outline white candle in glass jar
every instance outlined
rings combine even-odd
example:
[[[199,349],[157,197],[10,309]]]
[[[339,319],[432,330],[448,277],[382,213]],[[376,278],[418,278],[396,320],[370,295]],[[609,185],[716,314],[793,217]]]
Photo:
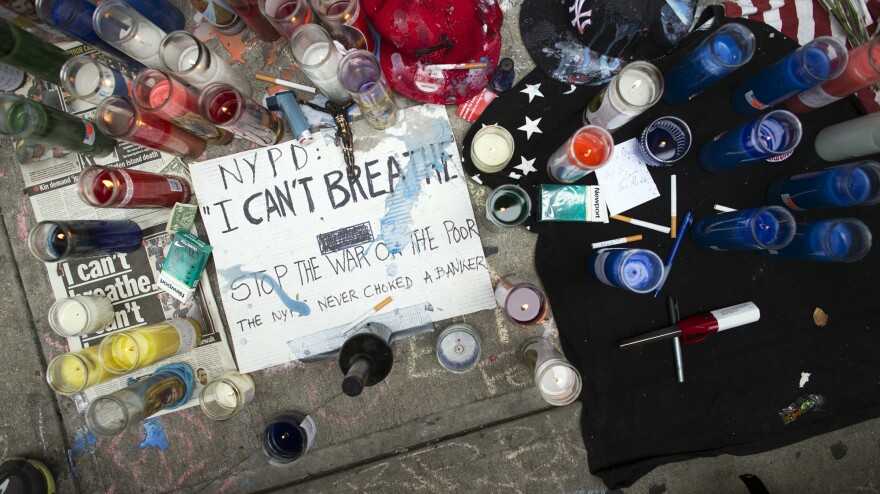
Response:
[[[188,48],[182,52],[179,58],[177,70],[174,71],[181,71],[180,72],[189,70],[197,64],[199,53],[199,46],[193,46]]]
[[[234,388],[224,382],[217,382],[214,388],[215,398],[216,403],[224,408],[233,409],[237,408],[239,402],[239,398]]]
[[[312,82],[330,99],[337,102],[343,102],[351,99],[350,95],[337,78],[337,73],[340,57],[333,44],[326,42],[316,42],[306,49],[303,55],[301,68]]]
[[[620,73],[620,78],[618,87],[622,98],[630,105],[640,107],[645,106],[654,100],[657,91],[654,83],[647,73],[637,68],[632,70],[625,70]]]
[[[122,47],[125,52],[145,65],[157,68],[163,68],[159,54],[159,44],[166,34],[153,25],[142,22],[136,25],[137,32],[132,37],[122,43]]]
[[[560,399],[569,395],[573,392],[577,378],[574,370],[568,366],[563,364],[556,364],[546,369],[540,377],[538,384],[539,390],[546,396]]]
[[[55,302],[49,311],[48,319],[51,327],[56,334],[66,337],[80,336],[106,328],[114,320],[115,314],[111,301],[107,297],[96,295],[84,295],[79,297],[63,298]]]
[[[470,153],[472,162],[477,169],[486,173],[495,173],[504,169],[511,159],[514,153],[514,140],[507,130],[500,126],[492,125],[481,129],[473,136]]]
[[[97,92],[101,79],[100,71],[95,64],[84,64],[76,72],[74,79],[74,88],[77,95],[91,95]]]

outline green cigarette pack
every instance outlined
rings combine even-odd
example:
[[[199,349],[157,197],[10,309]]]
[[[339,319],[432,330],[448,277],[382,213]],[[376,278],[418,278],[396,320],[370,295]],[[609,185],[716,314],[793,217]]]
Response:
[[[540,184],[539,188],[538,221],[569,222],[595,222],[608,223],[608,212],[600,186]]]
[[[212,249],[210,245],[202,241],[195,235],[187,231],[178,231],[174,236],[171,246],[168,252],[159,277],[158,286],[176,299],[184,303],[188,302],[194,294]]]

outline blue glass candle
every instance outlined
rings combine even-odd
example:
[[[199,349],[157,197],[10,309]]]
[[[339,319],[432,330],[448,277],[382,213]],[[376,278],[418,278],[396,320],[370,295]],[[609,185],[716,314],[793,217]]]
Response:
[[[270,458],[270,464],[277,466],[289,464],[301,458],[308,450],[314,438],[316,432],[313,420],[294,411],[274,418],[263,431],[263,453]]]
[[[659,167],[670,166],[684,157],[691,147],[692,136],[689,128],[685,122],[678,118],[669,116],[659,118],[647,126],[642,132],[638,140],[639,150],[643,158],[649,166],[655,166]]]
[[[53,262],[82,257],[104,255],[120,252],[125,253],[133,252],[140,248],[143,238],[141,228],[132,220],[75,220],[73,221],[43,221],[34,226],[29,233],[28,246],[35,257],[46,262]]]
[[[866,256],[872,246],[872,236],[870,231],[864,223],[859,220],[851,218],[843,218],[809,222],[797,223],[797,231],[791,243],[782,249],[759,252],[764,257],[827,262],[854,262],[860,260]]]
[[[40,15],[44,22],[73,38],[81,42],[125,60],[129,60],[126,56],[101,39],[97,34],[93,26],[93,16],[96,6],[86,0],[37,0],[36,6]]]
[[[632,249],[613,248],[595,251],[589,259],[589,268],[592,276],[604,284],[621,288],[636,293],[648,293],[654,290],[663,280],[664,272],[663,262],[657,254],[651,251],[642,249]]]
[[[742,24],[730,23],[722,26],[704,40],[691,52],[682,59],[665,74],[665,90],[661,100],[668,105],[675,106],[683,104],[748,62],[753,56],[755,49],[755,41],[753,33]]]
[[[691,237],[694,243],[700,247],[715,250],[745,250],[780,249],[786,246],[792,241],[796,231],[795,218],[785,209],[778,206],[769,206],[718,214],[695,221],[691,229]]]
[[[698,155],[698,162],[704,170],[714,173],[738,167],[791,151],[799,144],[802,136],[802,126],[796,115],[784,110],[778,110],[769,113],[738,128],[721,134],[712,140],[703,144]]]
[[[167,0],[125,0],[126,3],[167,33],[184,29],[185,23],[184,14]]]
[[[777,179],[768,186],[767,197],[769,203],[783,205],[795,210],[873,205],[880,202],[880,164],[875,161],[864,161],[830,168],[816,172],[805,173]]]
[[[731,95],[732,106],[740,114],[746,116],[756,115],[766,108],[782,102],[792,96],[836,77],[842,73],[847,63],[848,53],[843,43],[831,37],[823,36],[809,42],[774,64],[760,72],[734,89]]]

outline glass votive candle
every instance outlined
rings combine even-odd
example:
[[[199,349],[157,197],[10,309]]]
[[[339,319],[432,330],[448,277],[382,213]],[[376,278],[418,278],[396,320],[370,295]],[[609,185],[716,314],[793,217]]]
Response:
[[[105,382],[119,376],[105,370],[100,364],[98,356],[98,346],[91,346],[78,351],[65,353],[52,359],[48,365],[46,373],[47,381],[51,388],[57,393],[67,395],[75,394],[95,385]]]
[[[87,167],[81,172],[77,185],[78,194],[84,202],[94,207],[109,208],[173,207],[175,203],[188,203],[192,197],[192,187],[183,177],[166,175],[130,169],[115,168],[93,165]]]
[[[456,323],[445,328],[438,336],[436,344],[436,354],[438,361],[443,368],[450,372],[458,374],[466,373],[472,370],[479,362],[481,354],[481,340],[475,329],[470,325],[462,323]]]
[[[269,463],[274,466],[283,466],[291,464],[306,454],[316,437],[316,427],[312,418],[296,412],[290,412],[274,418],[263,431],[262,440],[263,453],[270,459]]]
[[[201,155],[205,150],[207,143],[196,136],[149,112],[142,112],[126,98],[116,96],[112,96],[103,100],[96,108],[96,121],[98,128],[106,134],[117,139],[182,157],[194,159]]]
[[[205,20],[213,26],[218,33],[226,35],[233,35],[239,33],[244,29],[245,25],[237,14],[227,7],[225,3],[214,0],[190,0],[190,4],[201,14]]]
[[[486,217],[490,224],[504,228],[509,228],[518,226],[527,220],[531,211],[531,201],[526,191],[520,187],[515,185],[506,184],[498,187],[491,192],[488,197],[486,202],[485,211]]]
[[[769,67],[758,73],[735,88],[731,94],[731,103],[736,112],[745,116],[756,115],[765,109],[782,102],[792,96],[836,77],[842,73],[847,64],[848,54],[844,44],[829,36],[822,36],[812,40]]]
[[[681,105],[704,91],[731,73],[751,60],[755,50],[755,36],[746,26],[736,23],[727,23],[718,28],[664,74],[665,88],[661,101],[671,106]]]
[[[584,111],[583,118],[584,125],[593,125],[612,131],[618,128],[656,104],[659,100],[664,90],[663,76],[655,66],[647,62],[635,61],[624,67],[609,83],[588,105]]]
[[[191,318],[180,318],[113,333],[104,338],[99,347],[98,357],[102,367],[113,374],[125,374],[142,368],[171,356],[188,352],[198,346],[202,335],[201,323]]]
[[[0,39],[5,40],[0,47],[0,62],[16,67],[35,76],[40,79],[56,84],[60,84],[60,70],[62,66],[69,57],[66,51],[32,34],[14,23],[0,19]]]
[[[251,32],[263,41],[272,41],[276,40],[280,37],[279,33],[273,26],[263,15],[260,10],[257,0],[225,0],[226,4],[235,11],[235,12],[246,25]]]
[[[107,52],[115,56],[123,55],[113,47],[101,39],[96,32],[93,23],[93,16],[96,8],[94,4],[86,0],[37,0],[34,4],[42,20],[49,26],[85,44],[90,45],[101,51]]]
[[[209,142],[217,144],[226,144],[234,138],[233,134],[212,124],[200,114],[198,105],[199,95],[194,91],[177,80],[158,70],[148,68],[137,75],[132,83],[131,90],[131,95],[136,105],[143,110],[175,124],[196,136]]]
[[[338,68],[338,79],[342,85],[351,95],[354,101],[358,106],[367,123],[373,128],[381,130],[391,126],[397,122],[398,112],[398,106],[377,59],[372,53],[364,50],[355,50],[346,54],[342,59]]]
[[[769,203],[786,206],[794,210],[872,205],[880,203],[880,163],[872,160],[854,163],[827,168],[821,171],[805,173],[776,179],[768,187],[767,198]]]
[[[228,371],[210,382],[202,389],[199,399],[200,406],[203,412],[209,419],[221,421],[229,419],[240,411],[254,399],[255,385],[253,379],[248,375],[233,371]]]
[[[219,82],[228,84],[247,96],[251,96],[252,90],[250,83],[241,72],[234,69],[224,62],[222,58],[211,50],[191,33],[183,31],[175,31],[167,35],[161,42],[159,53],[164,66],[173,74],[198,89],[203,89],[212,83]]]
[[[284,127],[283,122],[267,109],[244,95],[229,85],[222,83],[215,83],[205,89],[199,98],[199,106],[202,116],[215,125],[225,129],[239,137],[246,139],[263,146],[278,144],[284,136]]]
[[[786,247],[776,250],[763,250],[759,252],[763,257],[826,262],[854,262],[863,259],[870,250],[872,243],[872,235],[869,229],[862,221],[851,218],[842,218],[798,223],[794,238]]]
[[[31,229],[28,238],[28,246],[33,255],[44,262],[56,262],[69,259],[111,254],[119,252],[128,253],[138,250],[142,246],[143,234],[139,226],[133,220],[73,220],[71,221],[41,221]]]
[[[648,165],[657,167],[670,166],[684,157],[690,148],[692,140],[690,129],[683,120],[670,116],[659,118],[647,126],[642,132],[638,140],[639,150]]]
[[[548,159],[547,165],[550,178],[561,183],[573,183],[595,170],[607,164],[612,156],[614,148],[613,138],[607,130],[601,127],[590,125],[581,128]]]
[[[520,348],[521,358],[533,374],[536,386],[546,402],[555,406],[563,406],[574,402],[580,394],[582,387],[582,380],[579,372],[546,338],[538,336],[527,339]]]
[[[114,321],[115,313],[112,302],[106,297],[102,295],[81,295],[79,296],[58,299],[51,307],[48,314],[48,321],[53,331],[60,336],[67,337],[83,336],[104,329]]]
[[[69,59],[61,68],[61,79],[62,87],[73,97],[96,104],[100,103],[105,98],[111,96],[127,97],[129,93],[130,78],[105,64],[86,55],[81,55]]]
[[[604,284],[624,289],[631,292],[641,294],[653,292],[663,281],[665,268],[663,262],[657,254],[649,250],[641,249],[608,248],[595,251],[589,259],[588,266],[593,277]]]
[[[313,22],[312,16],[312,12],[306,0],[259,0],[259,8],[263,15],[281,35],[289,40],[294,32],[302,26]]]
[[[348,49],[365,49],[371,52],[375,51],[375,44],[368,26],[366,17],[363,13],[358,0],[314,0],[313,5],[323,25],[327,28],[334,38],[338,40]]]
[[[159,27],[128,5],[120,0],[105,0],[95,10],[93,20],[95,29],[99,36],[109,44],[147,67],[164,68],[159,55],[159,46],[166,33]]]
[[[292,34],[290,41],[290,48],[296,64],[319,90],[331,100],[340,104],[346,103],[352,99],[349,93],[339,80],[337,75],[341,57],[330,36],[324,28],[314,24],[310,24],[301,27]]]
[[[544,321],[549,311],[549,305],[544,294],[537,286],[523,281],[512,275],[507,275],[499,280],[495,288],[495,295],[496,301],[501,308],[504,315],[508,320],[522,327],[528,327],[536,325]]]
[[[124,0],[127,4],[146,17],[153,23],[165,32],[169,32],[184,29],[186,20],[183,14],[177,7],[167,0]]]
[[[691,237],[694,243],[700,247],[715,250],[779,250],[788,245],[795,236],[796,224],[794,217],[785,208],[778,206],[767,206],[718,214],[695,221],[691,228]]]
[[[832,162],[840,160],[864,156],[880,152],[880,113],[873,113],[825,127],[817,135],[814,144],[816,152],[823,160]]]
[[[801,123],[795,115],[785,110],[777,110],[768,113],[738,128],[723,133],[702,145],[698,155],[699,164],[706,171],[716,173],[766,159],[773,156],[781,155],[793,150],[800,142],[803,133]]]
[[[477,131],[472,140],[470,150],[471,161],[478,170],[485,173],[496,173],[504,169],[510,161],[514,153],[515,145],[512,135],[505,128],[495,125],[489,125]]]

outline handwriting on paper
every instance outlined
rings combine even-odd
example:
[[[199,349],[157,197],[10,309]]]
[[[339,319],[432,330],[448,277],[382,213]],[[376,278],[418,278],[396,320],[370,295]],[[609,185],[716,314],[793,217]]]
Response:
[[[635,138],[616,145],[611,159],[609,163],[595,172],[599,184],[602,188],[610,215],[616,215],[661,196],[648,170],[639,153],[636,139]]]

